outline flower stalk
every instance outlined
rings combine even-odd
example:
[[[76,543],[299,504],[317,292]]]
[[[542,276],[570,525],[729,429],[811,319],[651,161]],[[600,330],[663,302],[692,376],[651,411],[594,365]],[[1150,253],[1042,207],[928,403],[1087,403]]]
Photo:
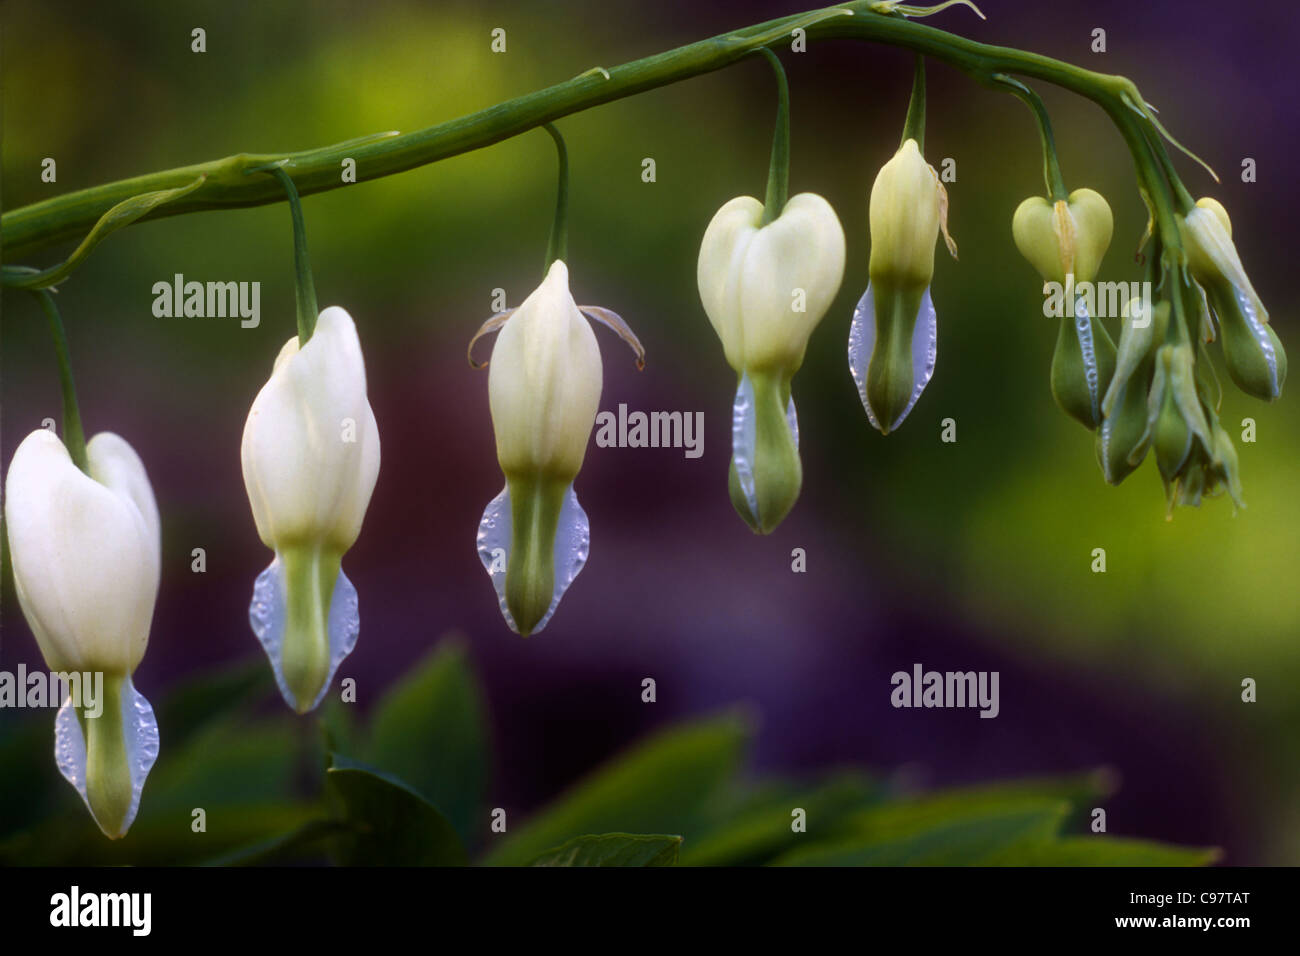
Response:
[[[996,77],[1009,74],[1052,83],[1100,104],[1120,128],[1163,230],[1174,226],[1174,203],[1160,158],[1150,147],[1149,138],[1159,143],[1160,129],[1137,104],[1143,102],[1133,83],[1123,77],[1099,73],[1030,52],[977,42],[913,21],[870,0],[856,1],[767,21],[605,70],[585,72],[568,80],[454,120],[409,133],[386,132],[285,156],[247,153],[80,190],[9,211],[0,220],[0,232],[8,260],[21,259],[61,241],[85,235],[114,205],[148,192],[199,184],[171,201],[152,208],[137,221],[206,210],[260,205],[285,200],[285,189],[268,178],[245,174],[280,160],[293,168],[295,189],[301,196],[342,187],[337,168],[345,156],[356,160],[359,181],[384,177],[494,144],[574,113],[725,68],[759,49],[787,42],[794,28],[803,29],[809,41],[834,38],[883,43],[952,65],[982,84],[1005,89]],[[1170,251],[1180,254],[1176,230],[1169,237]]]
[[[73,374],[71,368],[66,336],[60,313],[50,291],[43,289],[33,293],[46,315],[58,362],[62,399],[63,433],[64,443],[73,462],[84,473],[89,473],[86,445]]]

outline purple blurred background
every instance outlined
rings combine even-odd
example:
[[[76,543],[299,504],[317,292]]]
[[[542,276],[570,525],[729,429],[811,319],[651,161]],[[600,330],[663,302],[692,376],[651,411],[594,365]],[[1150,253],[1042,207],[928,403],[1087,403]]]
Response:
[[[598,329],[606,367],[602,407],[705,412],[705,456],[687,460],[679,449],[590,449],[576,488],[592,522],[592,557],[544,633],[524,641],[505,627],[473,544],[483,506],[500,488],[483,374],[467,369],[463,350],[498,283],[516,304],[536,280],[549,216],[551,159],[539,137],[491,151],[529,182],[452,196],[427,170],[306,201],[321,303],[345,303],[358,318],[383,445],[382,470],[360,540],[343,561],[361,596],[362,639],[339,673],[357,680],[363,709],[445,634],[463,634],[486,683],[498,755],[492,800],[505,807],[533,808],[635,737],[664,723],[744,702],[759,718],[755,769],[791,773],[861,765],[917,787],[1111,766],[1122,786],[1106,803],[1111,833],[1225,848],[1228,863],[1295,861],[1286,821],[1262,813],[1295,792],[1293,744],[1294,703],[1257,722],[1232,710],[1234,675],[1216,700],[1204,684],[1216,661],[1171,639],[1149,655],[1137,627],[1125,649],[1057,653],[1054,619],[1073,648],[1113,627],[1106,616],[1076,621],[1069,605],[1013,571],[985,603],[971,600],[972,556],[958,532],[1005,483],[1041,468],[1043,492],[1101,536],[1115,496],[1096,476],[1087,436],[1053,408],[1045,386],[1051,335],[1008,345],[1011,311],[1035,309],[1036,284],[1006,236],[1013,203],[1041,188],[1036,140],[1020,103],[985,92],[944,66],[931,69],[931,159],[957,151],[964,171],[952,193],[962,264],[939,263],[935,297],[945,282],[938,377],[906,429],[884,441],[869,430],[842,362],[847,315],[865,283],[867,189],[901,127],[911,66],[900,52],[829,41],[790,66],[796,122],[794,186],[825,192],[842,212],[852,257],[844,288],[796,383],[805,474],[802,502],[772,537],[755,538],[731,509],[726,488],[732,379],[693,292],[694,254],[708,216],[734,193],[761,190],[771,112],[770,76],[744,67],[645,97],[652,129],[679,137],[665,152],[703,170],[675,211],[658,212],[628,171],[624,194],[609,186],[617,160],[634,171],[641,143],[622,144],[641,97],[574,119],[573,267],[576,298],[620,310],[646,342],[650,367],[639,375],[622,344]],[[271,559],[252,529],[237,458],[245,413],[292,324],[287,212],[276,207],[150,223],[114,238],[61,293],[90,434],[108,427],[132,440],[147,463],[164,517],[164,578],[149,650],[135,683],[147,689],[259,651],[246,619],[253,578]],[[986,2],[987,24],[958,8],[927,22],[977,39],[1029,48],[1137,80],[1169,126],[1227,173],[1222,190],[1257,287],[1279,316],[1294,308],[1289,230],[1300,214],[1291,180],[1297,123],[1294,66],[1300,31],[1292,4]],[[538,72],[512,81],[512,93],[790,11],[797,3],[493,4],[448,9],[477,28],[528,16],[558,50],[515,43]],[[96,8],[17,6],[7,43],[5,203],[10,208],[45,196],[21,167],[44,149],[19,102],[33,59],[18,25],[63,23],[111,49],[129,47],[130,21]],[[1125,154],[1098,111],[1048,90],[1071,184],[1104,186],[1118,217],[1113,262],[1124,268],[1143,219]],[[5,295],[2,459],[58,404],[47,344],[26,303]],[[263,279],[263,325],[255,331],[150,319],[143,288],[174,273]],[[266,142],[238,140],[209,126],[169,152],[130,136],[90,173],[69,160],[66,188],[249,148],[304,147],[381,127],[342,112],[314,139],[286,143],[265,120]],[[1001,716],[982,721],[974,711],[892,709],[889,676],[918,662],[928,669],[1000,671]],[[178,79],[139,50],[119,93],[120,122],[136,132],[157,127],[157,117],[129,110],[168,82],[178,102],[220,102],[219,82]],[[365,217],[366,189],[377,201],[419,203],[424,221],[390,238],[366,233],[350,248],[325,220]],[[351,27],[409,13],[409,4],[323,5],[316,38],[338,44]],[[1147,525],[1115,523],[1136,536],[1163,534],[1161,493],[1148,463],[1124,491]],[[3,666],[40,661],[6,579],[3,619]],[[1241,521],[1272,522],[1294,561],[1295,525],[1262,492]],[[1292,489],[1291,457],[1276,445],[1250,463],[1255,477]],[[963,458],[946,458],[934,435],[946,408],[961,416]],[[1296,675],[1294,650],[1278,643],[1261,652],[1254,672]],[[266,65],[253,47],[227,68],[241,97]],[[429,123],[493,101],[464,93],[422,113]],[[1261,183],[1236,182],[1237,155],[1257,157]],[[1268,410],[1275,427],[1295,446],[1296,415]],[[711,126],[690,112],[698,95],[701,110],[740,111]],[[1081,477],[1067,488],[1052,485],[1064,455]],[[206,548],[207,574],[189,574],[190,548]],[[285,40],[285,59],[310,63],[302,40]],[[1108,30],[1108,54],[1090,54],[1092,28]],[[658,703],[641,703],[642,678],[657,680]],[[808,573],[790,572],[794,547],[806,549]],[[1250,640],[1250,612],[1224,641]],[[1206,178],[1179,160],[1197,196]],[[1195,525],[1217,502],[1175,520]],[[210,18],[254,16],[205,6]],[[110,141],[102,128],[78,149]],[[1226,553],[1212,530],[1206,553]],[[451,161],[467,176],[475,156]]]

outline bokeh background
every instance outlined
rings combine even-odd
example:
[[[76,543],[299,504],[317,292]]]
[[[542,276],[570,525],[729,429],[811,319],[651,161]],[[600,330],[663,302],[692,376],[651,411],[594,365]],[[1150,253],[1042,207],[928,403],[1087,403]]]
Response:
[[[948,186],[959,264],[939,253],[933,292],[940,319],[938,373],[903,429],[885,439],[868,426],[845,363],[848,320],[868,274],[867,200],[873,176],[897,145],[912,76],[909,53],[850,41],[826,41],[785,59],[793,92],[792,190],[823,193],[841,214],[850,250],[845,282],[795,382],[805,475],[802,501],[772,537],[756,539],[733,512],[726,492],[732,377],[694,289],[697,246],[712,213],[731,196],[763,192],[774,104],[771,72],[757,60],[562,120],[573,163],[569,261],[577,300],[618,310],[646,343],[650,366],[638,375],[624,346],[602,331],[604,407],[705,412],[705,455],[688,461],[679,449],[591,449],[577,488],[593,523],[592,558],[545,633],[525,641],[505,628],[473,543],[483,506],[500,488],[483,374],[467,368],[463,350],[501,286],[515,305],[538,283],[554,196],[554,148],[541,131],[415,171],[304,200],[320,303],[346,306],[360,327],[384,465],[361,537],[344,564],[362,597],[362,639],[340,674],[357,679],[362,710],[447,633],[461,633],[485,680],[497,751],[492,804],[527,811],[649,728],[744,700],[760,721],[754,769],[787,772],[862,765],[916,787],[1109,766],[1122,786],[1106,804],[1110,833],[1222,847],[1229,864],[1300,862],[1300,675],[1296,468],[1300,407],[1291,395],[1272,407],[1228,390],[1223,420],[1256,419],[1258,442],[1239,445],[1247,510],[1218,499],[1168,520],[1152,461],[1116,489],[1103,484],[1088,434],[1053,405],[1047,382],[1055,325],[1042,317],[1038,278],[1014,250],[1008,224],[1018,201],[1043,190],[1037,136],[1024,106],[937,63],[931,66],[927,158],[955,158],[958,180]],[[96,183],[240,152],[304,149],[386,129],[418,129],[573,76],[801,8],[790,2],[395,2],[109,4],[8,0],[3,13],[3,204],[7,209]],[[238,465],[243,418],[294,323],[289,215],[284,205],[156,220],[115,234],[60,290],[88,435],[108,428],[131,440],[147,464],[163,516],[164,572],[150,647],[135,682],[151,699],[180,678],[261,653],[246,623],[252,580],[271,559],[253,530]],[[1297,354],[1294,245],[1297,109],[1292,62],[1300,28],[1289,3],[1254,3],[1243,13],[1210,2],[984,0],[988,23],[957,7],[929,23],[1133,77],[1171,130],[1221,172],[1220,186],[1183,158],[1177,160],[1194,195],[1213,193],[1231,209],[1238,248],[1287,348]],[[1132,254],[1146,221],[1126,149],[1097,107],[1045,86],[1068,184],[1097,188],[1110,199],[1117,223],[1103,278],[1140,279]],[[3,294],[2,459],[60,406],[54,362],[43,320],[28,296]],[[920,661],[928,669],[1001,671],[1001,715],[891,709],[889,675]],[[189,279],[262,282],[262,325],[248,330],[232,319],[154,318],[151,286],[178,273]],[[0,668],[41,664],[6,573],[0,622]],[[58,159],[58,184],[39,182],[44,156]],[[491,28],[507,29],[508,53],[489,51]],[[208,53],[190,53],[192,27],[206,28]],[[658,703],[641,703],[641,678],[657,679]],[[1258,680],[1258,703],[1240,702],[1242,678]],[[1241,158],[1257,160],[1258,183],[1240,182]],[[3,712],[2,721],[50,720],[53,713]],[[1107,549],[1108,573],[1090,573],[1094,547]],[[956,418],[958,442],[940,443],[943,418]],[[193,547],[206,549],[207,573],[190,573]],[[807,574],[790,572],[794,547],[807,550]],[[1107,53],[1089,51],[1095,27],[1107,30]],[[657,183],[641,182],[642,158],[656,159]]]

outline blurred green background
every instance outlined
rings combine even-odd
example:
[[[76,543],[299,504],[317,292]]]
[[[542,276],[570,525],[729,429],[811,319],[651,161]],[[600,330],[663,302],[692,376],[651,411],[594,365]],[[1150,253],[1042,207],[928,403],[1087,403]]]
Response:
[[[1055,325],[1042,317],[1038,278],[1011,245],[1010,215],[1021,198],[1043,191],[1037,137],[1025,107],[937,64],[930,71],[927,159],[956,159],[950,221],[961,262],[938,255],[933,293],[940,324],[937,374],[903,429],[885,439],[868,427],[844,361],[849,316],[867,281],[867,199],[875,172],[894,152],[909,93],[910,56],[887,48],[831,40],[785,59],[792,89],[792,191],[819,191],[841,214],[850,250],[844,285],[796,377],[806,488],[790,529],[753,543],[726,501],[726,421],[734,382],[695,293],[695,255],[708,218],[731,196],[763,192],[774,104],[770,71],[758,60],[561,120],[572,163],[570,266],[576,299],[617,309],[646,343],[651,368],[639,378],[619,345],[602,333],[608,407],[703,409],[710,424],[704,460],[592,449],[579,487],[597,535],[592,561],[552,627],[578,629],[517,645],[503,631],[469,543],[479,510],[499,487],[486,411],[486,378],[466,369],[462,351],[501,286],[514,306],[538,282],[554,196],[554,148],[541,131],[428,167],[304,200],[320,304],[345,304],[359,325],[386,459],[366,532],[347,565],[370,607],[400,608],[359,643],[377,682],[393,679],[448,625],[481,634],[502,730],[518,686],[502,675],[552,652],[574,671],[603,662],[585,649],[623,641],[614,628],[656,600],[677,611],[699,637],[679,652],[683,674],[781,667],[738,635],[720,643],[732,661],[691,664],[708,656],[710,587],[734,595],[778,581],[769,597],[812,615],[809,642],[790,624],[788,653],[884,640],[891,614],[854,614],[854,605],[904,604],[913,634],[889,637],[902,650],[855,678],[879,708],[897,666],[968,667],[983,654],[1085,689],[1101,725],[1147,728],[1112,757],[1104,740],[1091,756],[1139,767],[1177,750],[1166,776],[1138,774],[1143,819],[1157,828],[1162,804],[1180,825],[1157,835],[1228,847],[1231,863],[1300,863],[1300,722],[1295,469],[1300,408],[1292,395],[1269,407],[1228,388],[1221,413],[1226,425],[1254,418],[1259,441],[1239,446],[1247,510],[1220,499],[1169,520],[1152,461],[1116,489],[1103,484],[1089,435],[1054,406],[1047,385]],[[387,129],[421,129],[563,79],[801,8],[784,3],[545,3],[79,4],[9,0],[4,11],[4,208],[102,182],[240,152],[304,149]],[[237,445],[244,414],[294,321],[289,215],[282,205],[146,222],[113,236],[60,291],[89,434],[110,427],[141,449],[163,508],[169,563],[145,674],[156,682],[252,652],[235,593],[245,593],[264,562],[238,483]],[[1288,228],[1300,211],[1291,180],[1297,123],[1290,58],[1299,38],[1293,15],[1236,17],[1215,3],[1037,3],[988,0],[988,24],[957,8],[928,23],[1133,77],[1171,130],[1221,172],[1222,186],[1179,159],[1193,195],[1214,194],[1232,211],[1236,243],[1285,345],[1294,352],[1295,284]],[[1101,190],[1117,222],[1103,279],[1141,279],[1132,255],[1146,221],[1125,149],[1098,108],[1047,88],[1067,183]],[[57,406],[57,385],[45,327],[29,297],[3,294],[3,458]],[[262,327],[242,331],[235,320],[154,319],[150,287],[172,277],[262,281]],[[1004,716],[978,732],[1007,735],[988,773],[1027,769],[1008,756],[1053,722],[1052,703],[1004,680]],[[601,731],[599,701],[564,726],[596,735],[547,767],[555,786],[621,742]],[[2,660],[37,659],[6,579]],[[789,593],[788,550],[805,542],[826,591]],[[791,676],[802,735],[843,731],[815,725],[822,685]],[[882,744],[829,748],[832,754],[903,765],[911,753]],[[1078,700],[1059,735],[1087,741],[1093,725]],[[207,544],[212,575],[196,583],[186,569],[192,544]],[[918,755],[938,781],[952,776],[941,751]],[[851,739],[897,734],[897,724],[867,721]],[[44,156],[58,159],[58,184],[39,182]],[[1259,703],[1240,702],[1241,678],[1259,681]],[[1259,182],[1240,182],[1241,157],[1258,160]],[[1108,53],[1089,52],[1092,28],[1108,29]],[[207,54],[189,52],[192,27],[207,29]],[[507,28],[508,53],[491,53],[489,31]],[[940,443],[940,420],[956,418],[958,443]],[[1089,571],[1095,547],[1107,549],[1107,574]],[[641,181],[642,158],[656,159],[657,183]],[[722,564],[701,576],[699,546]],[[540,800],[552,783],[519,791]],[[765,732],[787,732],[774,714]]]

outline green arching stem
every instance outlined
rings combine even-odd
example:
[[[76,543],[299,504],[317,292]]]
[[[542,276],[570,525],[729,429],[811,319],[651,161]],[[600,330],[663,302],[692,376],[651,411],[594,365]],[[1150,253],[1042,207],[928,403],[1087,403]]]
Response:
[[[1037,122],[1044,159],[1044,176],[1049,198],[1053,202],[1067,200],[1069,195],[1060,167],[1050,119],[1043,102],[1036,92],[1013,78],[1005,75],[998,75],[995,79],[1004,84],[1029,107]]]
[[[918,54],[915,59],[913,86],[903,133],[900,142],[900,147],[910,139],[916,140],[920,153],[924,154],[924,140],[926,116],[926,85],[924,57]]]
[[[552,264],[557,260],[567,261],[567,225],[569,182],[569,166],[567,150],[564,140],[556,127],[548,122],[543,126],[554,141],[557,150],[558,174],[556,208],[547,249],[544,275],[548,272]]]
[[[1166,147],[1159,137],[1152,137],[1148,134],[1151,148],[1160,164],[1161,168],[1173,191],[1173,196],[1177,203],[1179,212],[1185,215],[1196,207],[1195,200],[1186,188],[1173,165],[1172,160]]]
[[[89,474],[86,445],[64,326],[52,293],[47,288],[33,292],[46,315],[58,362],[62,396],[63,434],[64,444],[72,460],[82,472]]]
[[[275,176],[281,184],[290,208],[293,232],[295,279],[295,293],[299,347],[305,346],[314,331],[319,312],[307,245],[305,225],[299,194],[292,179],[281,164],[274,164],[262,171]]]
[[[406,134],[383,134],[290,154],[241,154],[196,165],[158,172],[73,192],[9,211],[0,220],[0,232],[7,259],[26,256],[60,241],[82,236],[115,204],[146,192],[182,186],[204,177],[199,187],[149,211],[138,221],[205,210],[261,205],[285,199],[283,191],[262,177],[244,175],[247,171],[279,161],[293,165],[297,190],[303,195],[343,187],[337,170],[345,157],[355,160],[359,180],[379,178],[497,143],[561,117],[727,67],[759,48],[787,42],[793,30],[804,29],[808,41],[837,38],[874,42],[904,48],[950,65],[986,85],[1006,90],[994,77],[1007,73],[1049,82],[1096,102],[1114,119],[1121,111],[1154,136],[1159,134],[1150,118],[1133,112],[1129,104],[1143,102],[1134,84],[1122,76],[1102,74],[1026,51],[985,44],[875,9],[872,0],[854,0],[845,4],[781,18],[750,26],[599,72],[588,71],[566,81],[449,122]],[[1164,174],[1150,150],[1138,149],[1125,134],[1141,181]],[[1174,215],[1162,192],[1149,189],[1161,227]]]
[[[790,133],[788,80],[778,57],[768,47],[762,47],[758,50],[768,61],[774,72],[778,89],[778,102],[763,213],[760,225],[766,225],[779,217],[787,202],[789,187]]]
[[[1175,213],[1174,188],[1169,180],[1182,185],[1170,164],[1162,164],[1158,156],[1164,149],[1157,135],[1144,129],[1138,122],[1139,117],[1122,101],[1107,110],[1133,153],[1141,181],[1152,204],[1158,241],[1160,288],[1170,276],[1181,285],[1186,262],[1181,233]],[[1170,296],[1173,317],[1166,337],[1171,341],[1177,336],[1186,336],[1190,341],[1193,334],[1184,309],[1182,295],[1176,290]]]

